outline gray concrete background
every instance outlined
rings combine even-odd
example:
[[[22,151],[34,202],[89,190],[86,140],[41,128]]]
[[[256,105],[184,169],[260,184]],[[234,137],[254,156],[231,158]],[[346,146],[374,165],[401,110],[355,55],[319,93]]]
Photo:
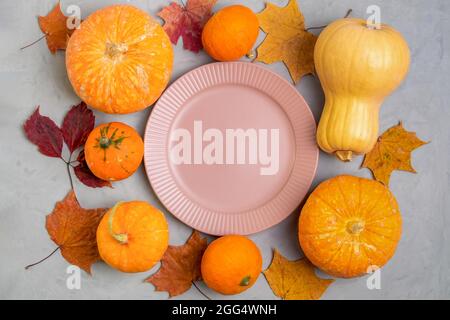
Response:
[[[46,214],[50,213],[56,201],[62,199],[70,189],[63,162],[39,154],[34,146],[25,139],[21,126],[37,105],[41,105],[41,113],[49,116],[59,124],[69,107],[79,101],[72,89],[66,75],[63,51],[51,56],[44,40],[21,52],[19,48],[42,36],[35,16],[47,14],[57,0],[8,1],[0,0],[0,7],[0,227],[0,298],[87,299],[166,299],[168,294],[154,291],[152,286],[141,281],[157,269],[141,274],[122,274],[99,262],[93,266],[93,276],[82,273],[81,290],[67,290],[65,283],[67,262],[58,254],[35,268],[25,271],[24,266],[45,256],[55,248],[44,227]],[[365,278],[346,280],[338,279],[324,294],[323,299],[425,299],[450,298],[450,169],[450,121],[449,58],[450,2],[443,0],[384,1],[380,0],[300,0],[300,6],[305,16],[307,26],[320,26],[343,16],[350,7],[354,10],[353,16],[364,17],[367,5],[376,4],[381,7],[382,21],[396,27],[406,38],[411,48],[412,62],[410,73],[403,85],[385,102],[381,112],[381,132],[403,119],[405,129],[417,132],[420,138],[433,141],[413,153],[413,165],[420,174],[396,172],[391,177],[391,189],[397,198],[403,215],[404,232],[396,254],[382,271],[382,290],[367,290]],[[81,204],[86,207],[109,207],[119,200],[142,199],[161,207],[152,193],[142,166],[137,173],[126,181],[114,183],[114,189],[88,189],[75,180],[75,187]],[[272,248],[277,248],[290,259],[299,258],[302,254],[297,243],[297,211],[286,220],[273,228],[251,237],[263,251],[264,269],[270,264]],[[326,179],[341,173],[370,177],[369,170],[359,168],[362,158],[357,158],[353,163],[344,164],[321,152],[318,170],[313,186]],[[196,55],[182,49],[180,43],[175,49],[175,68],[173,80],[197,66],[211,61],[204,53]],[[317,78],[308,75],[297,87],[306,99],[318,120],[323,103],[323,95]],[[142,133],[150,112],[149,110],[126,116],[111,116],[96,112],[97,123],[117,120],[126,122],[136,127]],[[264,278],[260,277],[254,287],[242,294],[229,298],[236,299],[276,299]],[[170,228],[170,244],[183,244],[192,231],[167,212]],[[63,9],[70,4],[79,4],[84,18],[94,10],[116,1],[88,1],[62,0]],[[154,15],[170,1],[166,0],[129,1]],[[264,8],[264,1],[232,1],[220,0],[215,9],[234,3],[241,3],[249,6],[257,12]],[[289,77],[283,65],[279,63],[267,67],[285,77]],[[201,295],[193,288],[179,298],[202,299]],[[200,285],[211,297],[219,299],[225,298]],[[282,5],[286,4],[287,0],[270,1]]]

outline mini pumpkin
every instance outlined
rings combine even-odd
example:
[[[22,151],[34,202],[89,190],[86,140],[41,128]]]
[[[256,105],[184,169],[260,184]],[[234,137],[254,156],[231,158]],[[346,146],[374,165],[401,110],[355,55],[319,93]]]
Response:
[[[173,51],[169,38],[157,21],[143,11],[130,5],[112,5],[99,10],[90,15],[81,24],[79,29],[75,30],[69,40],[66,51],[66,66],[69,79],[77,95],[89,105],[96,109],[107,113],[120,114],[135,112],[143,109],[154,103],[159,97],[167,85],[172,71],[173,57]]]
[[[89,135],[85,145],[85,157],[87,165],[94,175],[101,179],[109,181],[122,180],[132,175],[138,168],[143,159],[144,145],[142,139],[138,133],[131,127],[123,123],[117,122],[112,122],[100,125],[93,130]]]
[[[398,205],[390,190],[380,183],[373,180],[344,175],[333,178],[322,183],[311,193],[302,210],[299,221],[299,239],[302,250],[308,259],[319,268],[333,276],[346,278],[364,275],[374,267],[381,268],[393,256],[401,236],[402,223]]]
[[[97,230],[97,240],[98,248],[101,258],[110,266],[120,271],[132,273],[137,272],[143,272],[152,268],[162,257],[168,246],[169,235],[167,222],[162,212],[145,202],[141,201],[131,201],[129,202],[119,202],[105,214],[100,223]]]
[[[242,292],[253,286],[262,270],[262,257],[260,251],[254,242],[244,236],[236,235],[228,235],[217,239],[210,244],[205,251],[202,258],[201,267],[202,278],[208,287],[222,294],[230,295]]]
[[[228,61],[237,60],[249,52],[255,43],[259,32],[259,25],[258,18],[251,9],[241,5],[233,5],[222,9],[215,14],[207,23],[204,28],[202,34],[202,41],[204,48],[209,55],[216,60],[221,61]]]

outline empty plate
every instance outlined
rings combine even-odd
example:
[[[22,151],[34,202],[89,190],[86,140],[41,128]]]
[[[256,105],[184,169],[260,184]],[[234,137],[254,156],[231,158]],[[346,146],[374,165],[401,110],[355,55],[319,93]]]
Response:
[[[151,184],[157,196],[166,208],[179,219],[194,229],[214,235],[255,233],[277,224],[293,212],[304,198],[311,184],[317,167],[318,151],[315,140],[316,125],[312,113],[303,98],[291,84],[278,75],[261,66],[243,62],[230,62],[205,65],[185,74],[167,89],[154,108],[147,124],[145,135],[145,167]]]

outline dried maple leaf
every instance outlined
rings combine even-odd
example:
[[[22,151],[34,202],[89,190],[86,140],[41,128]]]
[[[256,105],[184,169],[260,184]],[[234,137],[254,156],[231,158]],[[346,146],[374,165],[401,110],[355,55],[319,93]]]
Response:
[[[26,135],[29,140],[38,147],[38,150],[43,154],[50,157],[61,157],[61,155],[63,144],[63,136],[61,131],[59,127],[55,124],[53,120],[45,116],[40,115],[38,106],[32,115],[25,122],[23,127]]]
[[[180,37],[183,39],[183,48],[197,53],[202,49],[202,46],[201,34],[204,26],[212,14],[211,11],[217,0],[187,0],[186,5],[173,2],[161,10],[158,14],[165,22],[163,26],[172,43],[176,45]]]
[[[81,102],[80,104],[73,106],[65,116],[61,130],[66,144],[71,152],[75,151],[75,150],[84,145],[90,132],[94,129],[95,117],[90,109],[88,109],[85,103]]]
[[[179,246],[169,246],[162,259],[162,264],[158,272],[146,279],[145,281],[154,285],[157,291],[167,291],[170,297],[177,296],[189,290],[194,280],[195,281],[201,280],[201,275],[200,266],[202,257],[207,245],[207,240],[196,231],[195,230],[185,245]]]
[[[46,217],[46,228],[51,238],[59,247],[64,258],[70,263],[78,266],[90,274],[91,265],[100,259],[97,246],[96,237],[96,231],[100,221],[107,209],[85,209],[80,206],[73,191],[72,191],[61,201],[56,203],[53,212]]]
[[[257,50],[257,61],[263,62],[269,64],[282,60],[288,69],[292,79],[296,84],[303,76],[314,72],[314,47],[318,37],[305,30],[305,24],[303,15],[299,9],[296,0],[290,0],[286,7],[279,7],[269,3],[263,11],[257,15],[258,17],[261,29],[267,34],[266,38]]]
[[[87,164],[85,159],[84,150],[81,150],[77,158],[78,165],[74,167],[74,172],[78,179],[85,185],[92,188],[112,187],[111,182],[100,179],[93,174],[89,168]]]
[[[305,258],[295,261],[290,261],[285,258],[275,250],[272,262],[269,268],[263,272],[274,294],[286,300],[314,300],[319,299],[326,290],[330,284],[331,284],[335,281],[331,279],[322,279],[316,276],[315,271],[315,267]]]
[[[411,152],[415,149],[427,143],[419,139],[414,132],[409,132],[404,129],[401,122],[399,124],[389,129],[379,137],[377,142],[372,150],[367,154],[365,156],[362,166],[371,170],[375,179],[388,187],[392,171],[397,170],[401,170],[416,173],[411,164]]]
[[[67,46],[68,39],[74,30],[67,27],[67,18],[62,12],[60,8],[60,2],[58,1],[54,8],[45,16],[38,16],[38,22],[40,27],[45,36],[47,43],[47,45],[51,53],[55,54],[57,50],[65,50]]]

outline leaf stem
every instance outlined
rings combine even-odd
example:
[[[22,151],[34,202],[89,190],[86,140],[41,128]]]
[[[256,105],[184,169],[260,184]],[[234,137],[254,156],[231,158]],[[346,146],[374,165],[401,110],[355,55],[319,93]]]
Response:
[[[23,50],[35,44],[43,39],[47,36],[47,33],[46,33],[38,39],[29,44],[25,46],[20,48],[20,50]]]
[[[70,153],[69,160],[67,161],[66,162],[67,171],[69,178],[71,189],[74,190],[73,180],[70,168],[71,166],[71,161],[72,153]]]
[[[31,264],[26,266],[25,268],[26,270],[46,260],[50,257],[56,252],[60,249],[59,245],[57,248],[52,251],[49,255],[42,259],[37,262]]]
[[[75,160],[71,160],[73,153],[70,153],[69,158],[70,159],[66,160],[61,156],[59,158],[66,164],[68,176],[69,176],[70,185],[72,190],[74,190],[74,187],[72,175],[70,170],[71,166],[73,169],[73,163],[77,161]]]
[[[209,296],[204,293],[197,285],[195,282],[196,281],[192,281],[193,286],[198,290],[201,294],[202,295],[208,300],[212,300]]]
[[[306,28],[305,31],[308,31],[318,29],[322,29],[328,26],[329,25],[322,25],[324,26],[312,27]],[[344,19],[350,17],[348,16],[352,13],[352,9],[349,9],[344,17]]]
[[[344,17],[344,18],[348,18],[352,12],[352,9],[349,9]]]

